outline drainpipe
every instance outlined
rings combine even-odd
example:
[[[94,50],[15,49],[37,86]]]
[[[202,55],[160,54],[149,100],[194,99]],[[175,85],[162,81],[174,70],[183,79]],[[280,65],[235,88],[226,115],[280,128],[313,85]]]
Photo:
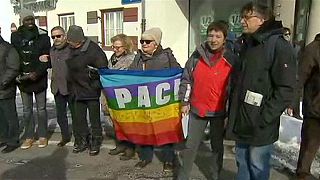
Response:
[[[24,1],[23,3],[24,0],[20,0],[20,10],[19,17],[21,17],[21,14],[24,8],[23,5]],[[20,25],[22,25],[22,19],[20,19]]]
[[[141,3],[141,12],[142,16],[141,23],[141,34],[145,31],[146,27],[146,23],[145,12],[145,0],[142,0]]]

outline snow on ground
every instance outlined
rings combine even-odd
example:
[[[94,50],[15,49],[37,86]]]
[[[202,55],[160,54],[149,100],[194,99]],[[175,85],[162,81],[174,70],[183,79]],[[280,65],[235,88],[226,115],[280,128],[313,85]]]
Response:
[[[274,166],[279,168],[280,169],[286,168],[292,172],[295,172],[299,153],[301,137],[300,136],[302,124],[302,120],[297,119],[286,115],[282,115],[281,117],[280,128],[280,134],[279,139],[280,140],[275,143],[275,148],[274,153],[272,157],[274,161]],[[311,168],[311,172],[315,177],[319,177],[320,175],[320,153],[318,152],[314,161]]]

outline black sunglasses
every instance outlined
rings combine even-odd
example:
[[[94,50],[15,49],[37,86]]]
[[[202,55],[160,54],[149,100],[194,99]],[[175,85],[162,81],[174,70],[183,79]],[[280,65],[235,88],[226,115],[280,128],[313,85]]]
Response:
[[[154,40],[140,40],[140,44],[145,44],[143,43],[149,44]]]
[[[59,38],[63,37],[61,36],[63,35],[54,35],[56,36],[51,36],[52,39]]]

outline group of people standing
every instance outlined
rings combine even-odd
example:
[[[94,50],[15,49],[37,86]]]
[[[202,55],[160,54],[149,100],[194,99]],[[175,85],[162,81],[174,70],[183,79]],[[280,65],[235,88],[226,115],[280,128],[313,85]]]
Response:
[[[189,127],[185,147],[178,155],[179,165],[176,179],[189,180],[193,164],[206,127],[210,124],[211,153],[210,157],[211,163],[208,168],[211,174],[210,179],[219,179],[223,163],[223,141],[224,137],[235,141],[236,162],[238,169],[236,180],[270,179],[270,162],[273,144],[279,137],[280,116],[286,108],[293,109],[297,86],[296,71],[296,57],[293,49],[289,42],[284,39],[282,23],[276,20],[267,6],[250,2],[241,9],[243,31],[243,35],[238,38],[231,50],[226,46],[228,29],[228,24],[223,21],[212,22],[207,29],[207,39],[197,47],[185,64],[179,90],[179,98],[181,102],[181,113],[189,116]],[[79,153],[89,149],[90,156],[99,154],[103,137],[100,119],[100,104],[101,86],[97,69],[102,68],[125,70],[157,70],[180,67],[170,48],[165,49],[161,46],[162,32],[159,28],[151,28],[143,33],[140,40],[141,48],[134,55],[131,39],[124,34],[119,34],[111,38],[112,48],[114,52],[109,61],[100,47],[85,36],[81,27],[74,25],[70,26],[68,32],[58,26],[51,29],[51,37],[54,43],[51,48],[49,36],[35,25],[33,15],[27,13],[22,19],[23,24],[12,34],[11,45],[0,39],[1,76],[0,87],[0,103],[1,129],[1,146],[7,146],[2,152],[10,152],[19,146],[19,122],[15,107],[16,84],[18,84],[23,102],[24,126],[25,130],[21,149],[29,149],[35,141],[35,121],[33,117],[33,98],[35,96],[38,122],[37,131],[39,138],[39,147],[46,147],[48,143],[47,134],[46,92],[47,86],[47,68],[52,68],[51,89],[55,99],[58,123],[61,129],[62,139],[57,145],[61,147],[70,141],[73,133],[75,140],[73,152]],[[303,107],[304,117],[302,132],[302,144],[297,173],[302,180],[310,173],[310,165],[320,144],[319,138],[313,138],[319,127],[319,58],[319,37],[311,45],[315,52],[305,51],[306,61],[302,60],[298,70],[302,77],[298,82],[300,90],[304,88],[304,97],[307,97]],[[135,156],[136,144],[126,141],[117,141],[115,149],[110,150],[109,155],[120,155],[120,160],[130,160]],[[135,166],[138,170],[152,162],[154,145],[139,145],[139,160]],[[164,155],[163,171],[173,171],[175,155],[173,143],[159,147]],[[72,131],[68,125],[67,106],[70,110],[72,118]],[[87,121],[87,110],[89,113],[90,127]]]

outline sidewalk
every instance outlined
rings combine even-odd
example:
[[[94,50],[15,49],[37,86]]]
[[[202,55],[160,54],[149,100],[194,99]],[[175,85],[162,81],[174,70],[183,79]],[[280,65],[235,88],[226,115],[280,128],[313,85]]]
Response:
[[[160,180],[169,180],[173,179],[173,173],[162,173],[162,164],[157,157],[158,153],[156,150],[156,155],[152,163],[142,170],[135,170],[134,165],[138,160],[137,158],[129,161],[120,161],[118,156],[110,156],[108,153],[109,149],[114,148],[114,141],[110,138],[105,138],[103,144],[100,154],[97,156],[89,156],[87,152],[76,154],[72,153],[72,143],[68,143],[66,147],[62,148],[57,147],[56,145],[60,139],[60,133],[53,133],[50,139],[48,148],[38,148],[36,144],[30,149],[26,150],[18,149],[12,153],[6,154],[0,154],[0,179],[52,179],[56,180],[71,179],[85,179],[130,180],[149,180],[153,179]],[[208,154],[209,143],[203,143],[201,147],[192,172],[192,179],[199,180],[205,180],[208,173],[208,166],[210,162],[206,161]],[[229,141],[225,141],[224,167],[221,176],[221,180],[229,180],[234,179],[236,168],[233,151],[232,153],[233,143]],[[284,171],[278,171],[272,168],[270,180],[287,180],[294,178]]]

